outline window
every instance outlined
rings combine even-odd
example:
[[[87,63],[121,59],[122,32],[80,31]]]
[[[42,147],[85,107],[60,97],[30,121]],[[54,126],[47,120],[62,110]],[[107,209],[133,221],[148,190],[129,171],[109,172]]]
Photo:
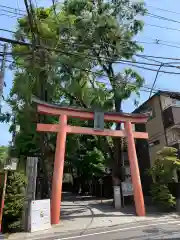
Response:
[[[176,142],[179,138],[179,137],[176,132],[169,131],[166,135],[168,143],[169,144],[173,143],[171,142]]]
[[[152,107],[148,107],[144,109],[141,111],[141,113],[146,114],[150,115],[149,116],[149,119],[147,120],[150,120],[154,118],[155,116],[155,112],[153,108]]]
[[[180,100],[176,100],[175,103],[176,106],[180,106]]]
[[[156,140],[154,141],[150,143],[149,142],[149,147],[152,147],[160,144],[160,141],[158,140]]]
[[[180,106],[180,100],[173,98],[172,100],[172,104],[176,106]]]
[[[172,105],[173,101],[173,99],[169,97],[165,97],[164,101],[163,102],[163,110],[167,108]]]

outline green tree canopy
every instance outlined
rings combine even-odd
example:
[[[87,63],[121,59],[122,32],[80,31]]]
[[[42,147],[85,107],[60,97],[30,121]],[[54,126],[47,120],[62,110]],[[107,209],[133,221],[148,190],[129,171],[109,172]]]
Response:
[[[176,182],[175,177],[176,174],[177,176],[177,170],[179,170],[180,168],[180,160],[178,157],[177,153],[177,149],[170,147],[164,147],[161,151],[157,152],[157,157],[155,161],[151,167],[148,172],[152,177],[153,183],[151,187],[151,192],[154,202],[156,203],[162,208],[168,209],[174,207],[176,203],[175,198],[170,191],[169,187],[172,183]]]
[[[39,117],[36,112],[36,108],[31,101],[32,95],[43,100],[64,105],[68,105],[92,109],[101,109],[104,111],[114,111],[118,112],[122,110],[122,101],[128,99],[133,92],[139,96],[139,90],[145,80],[134,70],[121,66],[121,60],[128,59],[135,61],[134,55],[139,51],[143,50],[142,46],[138,45],[134,38],[138,32],[142,30],[143,26],[143,22],[139,20],[139,16],[146,13],[143,3],[133,3],[129,0],[117,1],[113,1],[67,0],[60,4],[49,8],[37,8],[31,9],[31,15],[18,19],[17,30],[15,35],[15,39],[30,43],[32,46],[22,45],[13,45],[13,62],[12,67],[15,72],[13,84],[8,101],[16,117],[14,124],[20,125],[20,131],[16,136],[15,146],[18,155],[27,155],[31,152],[40,152],[42,160],[42,169],[47,172],[46,166],[49,165],[49,156],[54,154],[55,140],[55,135],[45,134],[38,134],[36,131],[36,123],[39,121],[55,123],[58,120],[54,117]],[[110,164],[113,168],[114,176],[119,178],[119,167],[116,165],[121,158],[121,150],[120,141],[109,138],[100,138],[94,137],[94,146],[90,149],[85,159],[100,159],[110,158],[114,164]],[[86,137],[87,141],[79,137],[77,141],[84,145],[84,149],[88,149],[87,142],[91,137]],[[72,145],[67,147],[67,157],[72,154]],[[88,126],[92,126],[92,122],[84,122]],[[109,128],[113,125],[108,123],[105,127]],[[85,124],[80,121],[80,125]],[[121,127],[118,124],[117,129]]]
[[[8,153],[8,146],[0,146],[0,164],[1,168],[2,168],[8,159],[9,154]]]

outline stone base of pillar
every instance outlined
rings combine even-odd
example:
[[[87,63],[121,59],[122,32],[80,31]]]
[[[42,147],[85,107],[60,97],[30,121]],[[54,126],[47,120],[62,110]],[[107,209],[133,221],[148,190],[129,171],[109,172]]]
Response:
[[[179,215],[180,213],[180,199],[178,198],[177,197],[176,204],[176,210]]]
[[[120,186],[113,186],[114,192],[114,205],[116,210],[120,210],[122,206],[121,199],[121,193]]]

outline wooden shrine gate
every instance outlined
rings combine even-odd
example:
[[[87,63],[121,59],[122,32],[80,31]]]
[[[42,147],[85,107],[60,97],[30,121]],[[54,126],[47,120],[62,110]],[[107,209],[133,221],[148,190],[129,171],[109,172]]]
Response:
[[[137,123],[141,124],[147,122],[148,116],[141,114],[130,114],[110,112],[104,113],[104,121],[110,121],[118,123],[124,123],[125,129],[123,130],[113,130],[107,129],[99,130],[91,128],[76,126],[71,126],[67,124],[68,117],[81,119],[88,120],[94,120],[94,112],[85,110],[65,107],[62,107],[58,105],[50,104],[45,103],[38,100],[33,100],[38,104],[37,109],[38,113],[59,116],[59,124],[49,124],[37,123],[37,131],[50,132],[56,132],[57,134],[56,148],[54,165],[54,169],[52,187],[51,210],[51,224],[58,224],[60,219],[61,196],[62,194],[62,184],[64,164],[65,149],[66,141],[66,137],[67,133],[74,134],[84,134],[105,136],[120,137],[127,137],[128,143],[128,154],[130,165],[132,181],[133,187],[136,212],[138,216],[145,216],[145,211],[144,200],[141,183],[136,151],[134,138],[139,138],[148,139],[148,134],[145,132],[134,132],[131,125]]]

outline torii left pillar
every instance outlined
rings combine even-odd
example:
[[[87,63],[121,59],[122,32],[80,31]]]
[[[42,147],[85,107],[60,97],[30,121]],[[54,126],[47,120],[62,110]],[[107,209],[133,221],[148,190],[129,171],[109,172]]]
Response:
[[[53,180],[52,189],[51,210],[51,223],[54,224],[58,224],[59,222],[59,214],[57,214],[57,212],[60,213],[60,209],[61,207],[60,202],[61,204],[62,188],[62,179],[64,166],[65,148],[66,144],[67,126],[67,116],[65,115],[61,115],[59,118],[59,123],[60,131],[58,131],[56,143],[56,148],[54,166]]]

